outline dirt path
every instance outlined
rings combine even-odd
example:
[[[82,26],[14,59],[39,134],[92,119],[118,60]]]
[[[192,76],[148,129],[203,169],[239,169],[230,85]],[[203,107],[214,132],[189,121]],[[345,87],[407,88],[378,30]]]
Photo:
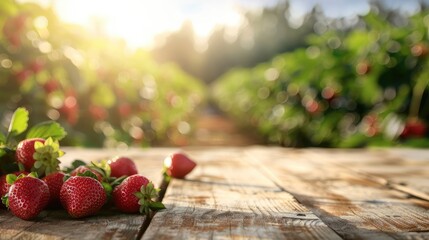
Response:
[[[192,146],[246,146],[250,145],[263,144],[263,141],[257,136],[256,132],[242,129],[231,119],[212,105],[209,104],[199,112],[194,126],[196,130],[189,143]]]

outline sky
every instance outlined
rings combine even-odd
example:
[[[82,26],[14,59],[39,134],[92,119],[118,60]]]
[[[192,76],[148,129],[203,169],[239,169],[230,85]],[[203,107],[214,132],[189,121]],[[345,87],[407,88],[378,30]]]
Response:
[[[236,29],[242,24],[244,19],[241,14],[244,10],[256,11],[262,7],[276,4],[279,0],[150,0],[33,0],[19,0],[38,2],[44,5],[53,4],[55,9],[62,20],[66,22],[78,24],[92,28],[95,22],[102,23],[107,34],[125,39],[129,46],[150,48],[156,45],[160,35],[179,30],[184,21],[190,21],[193,25],[197,38],[205,40],[218,25],[225,25],[231,29]],[[317,4],[321,7],[328,17],[347,17],[368,12],[370,8],[368,2],[364,0],[290,0],[291,17],[298,20]],[[419,0],[378,0],[385,2],[392,8],[398,8],[403,11],[412,13],[418,10]]]

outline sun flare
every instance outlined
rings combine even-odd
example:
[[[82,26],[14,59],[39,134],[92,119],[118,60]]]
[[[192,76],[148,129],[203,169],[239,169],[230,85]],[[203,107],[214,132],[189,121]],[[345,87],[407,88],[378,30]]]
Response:
[[[152,47],[156,45],[157,37],[162,34],[175,31],[179,29],[186,20],[192,23],[196,37],[200,39],[206,39],[215,28],[220,25],[224,25],[231,28],[237,28],[242,22],[243,18],[240,10],[243,8],[232,1],[226,1],[206,2],[202,4],[197,1],[192,0],[182,1],[169,1],[165,0],[155,1],[125,0],[120,2],[116,1],[93,0],[89,1],[83,0],[59,0],[51,2],[61,19],[66,22],[82,25],[91,28],[96,28],[100,29],[109,35],[125,39],[128,44],[133,47]],[[40,3],[44,0],[38,0]]]

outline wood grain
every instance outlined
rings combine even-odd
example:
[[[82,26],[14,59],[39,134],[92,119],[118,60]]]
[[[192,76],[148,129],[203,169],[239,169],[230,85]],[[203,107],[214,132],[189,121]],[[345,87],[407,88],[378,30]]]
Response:
[[[265,239],[339,239],[339,237],[308,209],[298,202],[289,194],[283,191],[270,180],[264,176],[254,167],[246,163],[241,148],[208,148],[204,149],[191,149],[187,151],[194,160],[198,162],[198,168],[185,180],[172,180],[163,201],[167,205],[167,210],[156,214],[142,239],[228,239],[233,238],[244,239],[252,238]]]
[[[429,238],[429,202],[415,199],[409,199],[407,194],[389,188],[364,176],[360,173],[351,170],[350,162],[360,159],[369,165],[378,161],[385,161],[386,153],[382,152],[368,152],[364,150],[354,151],[347,151],[346,154],[339,153],[322,157],[319,150],[299,150],[272,148],[269,152],[265,149],[255,148],[247,150],[247,156],[280,186],[297,198],[299,202],[307,206],[329,226],[345,239],[380,239]],[[342,161],[347,167],[337,164]]]

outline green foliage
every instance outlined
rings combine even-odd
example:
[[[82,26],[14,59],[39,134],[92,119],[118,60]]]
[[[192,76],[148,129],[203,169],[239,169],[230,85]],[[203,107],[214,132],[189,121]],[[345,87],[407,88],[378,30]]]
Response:
[[[429,142],[427,131],[418,130],[413,136],[405,133],[408,123],[415,121],[422,122],[424,126],[429,119],[429,112],[423,106],[428,105],[428,63],[427,12],[420,12],[406,20],[409,24],[398,26],[386,19],[383,15],[370,12],[359,20],[361,24],[353,29],[343,31],[332,29],[318,35],[313,35],[308,38],[309,47],[278,55],[270,61],[249,69],[234,69],[217,80],[214,85],[213,95],[222,109],[229,113],[244,124],[256,128],[269,142],[287,146],[350,147],[403,145],[408,146],[424,146]],[[419,140],[409,140],[409,138],[419,138]]]
[[[204,100],[205,92],[203,85],[173,64],[158,65],[148,53],[142,50],[130,51],[122,41],[89,32],[82,28],[60,22],[51,8],[43,8],[37,5],[6,0],[0,4],[0,52],[0,90],[0,113],[5,120],[15,108],[22,106],[29,110],[32,117],[28,123],[33,125],[48,119],[58,122],[64,129],[53,123],[46,123],[36,126],[29,131],[27,136],[36,137],[44,137],[48,131],[51,138],[62,140],[62,145],[80,145],[94,147],[113,147],[130,145],[143,146],[166,142],[178,145],[185,144],[189,133],[181,133],[178,129],[178,123],[193,121],[191,112]],[[23,125],[17,122],[17,126],[12,129],[13,135],[24,131]],[[7,137],[0,134],[0,142],[5,142]],[[22,115],[19,119],[25,120]]]

